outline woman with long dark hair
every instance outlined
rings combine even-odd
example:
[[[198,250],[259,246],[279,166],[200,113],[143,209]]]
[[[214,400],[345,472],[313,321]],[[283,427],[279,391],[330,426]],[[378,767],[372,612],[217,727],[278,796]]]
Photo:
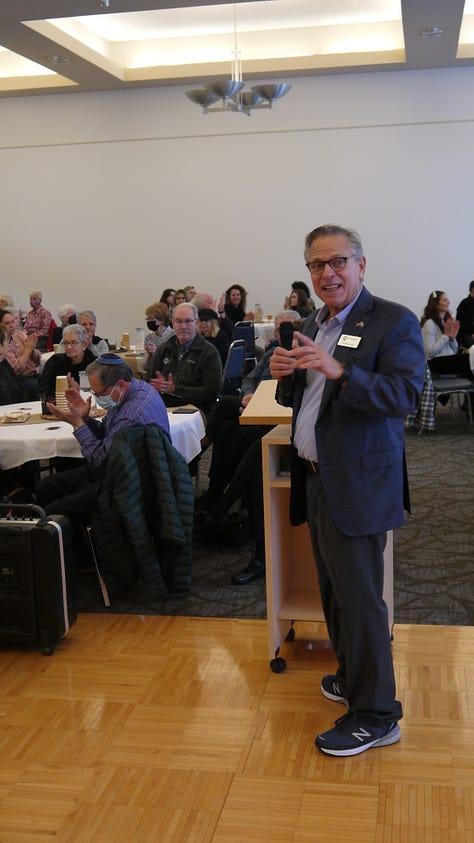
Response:
[[[305,318],[311,314],[314,309],[311,304],[309,299],[304,290],[300,289],[293,289],[289,297],[289,307],[299,313],[302,318]]]
[[[447,295],[444,291],[434,290],[430,294],[420,322],[426,356],[432,374],[439,375],[449,374],[472,379],[473,375],[470,367],[469,356],[459,353],[458,343],[456,338],[459,330],[459,321],[455,320],[449,310],[450,302]]]
[[[165,288],[163,291],[159,300],[162,303],[166,304],[170,311],[174,307],[175,301],[174,303],[174,298],[176,291],[174,288]]]
[[[227,317],[232,321],[234,325],[238,322],[243,321],[253,321],[254,315],[252,311],[246,312],[247,302],[247,292],[240,284],[232,284],[225,292],[225,299],[224,310]]]

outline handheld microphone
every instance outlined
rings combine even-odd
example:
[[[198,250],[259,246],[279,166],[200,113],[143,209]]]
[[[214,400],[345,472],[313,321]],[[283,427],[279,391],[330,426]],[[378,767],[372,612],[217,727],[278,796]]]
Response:
[[[279,331],[280,333],[280,343],[283,348],[287,350],[291,350],[293,345],[294,329],[293,321],[284,321],[280,323]],[[293,393],[293,375],[287,375],[281,379],[279,386],[279,396],[283,405],[287,406],[291,404]]]

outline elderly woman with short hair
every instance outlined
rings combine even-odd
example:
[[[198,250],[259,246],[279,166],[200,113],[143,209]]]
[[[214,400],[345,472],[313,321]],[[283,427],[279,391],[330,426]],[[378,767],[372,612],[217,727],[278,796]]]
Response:
[[[70,324],[75,324],[77,321],[76,307],[71,304],[64,304],[59,308],[57,313],[60,324],[55,327],[52,332],[52,336],[51,340],[53,345],[61,343],[64,326],[65,327]]]
[[[50,398],[55,395],[56,383],[56,377],[70,374],[78,384],[80,380],[80,372],[85,370],[88,365],[97,358],[88,346],[88,334],[82,326],[75,324],[64,327],[62,344],[64,348],[64,353],[58,352],[49,358],[44,367],[40,380],[40,394]]]
[[[77,323],[82,326],[86,332],[87,336],[87,346],[94,356],[97,357],[109,351],[108,342],[95,334],[97,319],[95,313],[90,310],[83,310],[77,314]],[[58,353],[64,353],[65,349],[62,340],[57,350]],[[63,337],[64,339],[64,330]]]

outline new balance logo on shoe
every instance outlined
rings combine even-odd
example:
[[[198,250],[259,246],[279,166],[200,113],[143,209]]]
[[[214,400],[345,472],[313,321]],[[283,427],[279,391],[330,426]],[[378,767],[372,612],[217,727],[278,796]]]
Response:
[[[335,675],[325,675],[321,681],[321,692],[326,698],[336,702],[344,704],[348,707],[348,702],[344,695],[340,682]]]
[[[352,732],[353,737],[363,742],[364,738],[370,738],[371,736],[370,732],[369,732],[362,727],[360,731],[356,732],[358,731]]]

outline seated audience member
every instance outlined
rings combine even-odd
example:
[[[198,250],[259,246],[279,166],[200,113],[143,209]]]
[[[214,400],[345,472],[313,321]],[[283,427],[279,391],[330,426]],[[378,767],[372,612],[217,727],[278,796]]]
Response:
[[[41,360],[41,353],[36,347],[36,335],[32,334],[28,336],[26,332],[17,328],[18,317],[8,310],[0,310],[0,322],[7,330],[6,349],[6,356],[15,373],[20,377],[25,388],[28,400],[37,400],[39,396],[39,386],[37,368]]]
[[[98,357],[109,352],[108,341],[96,335],[97,319],[95,313],[90,310],[84,310],[78,313],[78,322],[87,332],[88,349],[97,357]]]
[[[295,310],[300,314],[301,318],[305,318],[311,314],[314,309],[311,305],[308,297],[304,291],[300,289],[297,289],[292,291],[289,297],[289,307],[294,310]]]
[[[232,321],[233,325],[240,321],[254,321],[254,314],[250,311],[247,312],[247,292],[240,284],[234,284],[225,291],[225,299],[224,310],[227,317]]]
[[[436,290],[431,293],[420,321],[425,352],[431,372],[434,376],[450,374],[468,378],[473,378],[469,362],[469,355],[460,354],[456,337],[459,331],[459,322],[454,320],[449,311],[450,302],[445,292]]]
[[[311,307],[314,311],[315,307],[314,302],[312,298],[312,293],[306,283],[301,281],[294,281],[291,285],[291,290],[300,290],[304,292],[308,299]]]
[[[171,407],[193,404],[207,414],[216,400],[220,390],[222,375],[222,367],[218,351],[201,336],[197,332],[198,311],[193,304],[179,304],[173,311],[172,323],[175,334],[157,349],[149,367],[149,383],[161,394],[166,406]]]
[[[161,345],[174,334],[171,324],[171,315],[168,306],[160,302],[155,302],[146,308],[145,313],[147,327],[150,332],[145,337],[145,347],[146,357],[142,372],[148,373],[150,364],[154,354],[159,346]]]
[[[0,309],[4,309],[8,307],[12,307],[13,309],[13,300],[10,294],[2,293],[0,293]]]
[[[49,513],[65,514],[72,518],[88,517],[93,510],[100,471],[105,462],[115,435],[120,430],[138,425],[156,424],[170,437],[169,423],[166,409],[159,395],[145,381],[134,379],[131,367],[115,354],[107,353],[89,363],[86,370],[91,390],[95,396],[97,404],[108,411],[102,422],[90,416],[91,397],[84,401],[72,377],[68,378],[69,387],[66,391],[69,409],[63,410],[50,403],[49,408],[55,417],[71,424],[85,461],[81,466],[43,478],[37,486],[37,501]],[[80,326],[71,326],[68,330],[80,330]]]
[[[216,348],[219,353],[223,367],[225,364],[230,343],[229,334],[223,329],[219,327],[218,315],[212,308],[203,308],[198,311],[198,330],[201,335]]]
[[[53,345],[59,345],[61,341],[64,327],[68,325],[77,323],[77,315],[75,306],[70,304],[64,304],[59,308],[58,313],[59,324],[53,330],[51,339]]]
[[[187,298],[186,299],[188,302],[192,300],[196,294],[195,286],[193,285],[186,285],[184,289]]]
[[[27,391],[22,381],[14,371],[7,358],[7,330],[5,326],[0,324],[0,405],[4,405],[18,403],[24,401],[27,397]]]
[[[271,380],[270,361],[276,346],[266,352],[255,368],[248,373],[242,383],[242,397],[226,396],[222,397],[211,413],[206,425],[206,434],[201,444],[204,450],[213,442],[213,449],[209,473],[209,486],[204,502],[207,507],[211,506],[220,496],[230,481],[240,461],[250,444],[267,433],[273,426],[259,425],[239,425],[239,416],[248,404],[261,381]],[[281,322],[288,321],[299,324],[300,318],[296,311],[286,310],[279,313],[275,318],[275,334],[278,341]]]
[[[30,294],[30,303],[31,309],[27,314],[25,320],[24,329],[28,335],[34,334],[37,338],[36,348],[40,351],[46,351],[52,317],[51,313],[42,306],[42,292],[33,290]]]
[[[224,309],[224,304],[225,294],[222,294],[221,298],[217,304],[214,295],[206,291],[197,291],[191,301],[191,302],[198,310],[206,309],[210,309],[218,313],[218,320],[219,328],[223,329],[232,339],[234,324],[226,315]]]
[[[187,295],[185,290],[183,289],[177,289],[174,295],[173,306],[174,307],[178,305],[178,304],[185,303],[188,301]]]
[[[96,335],[96,330],[97,320],[95,314],[90,310],[85,310],[78,313],[77,318],[78,324],[85,330],[87,346],[88,350],[96,357],[109,351],[109,347],[106,340]],[[64,342],[62,341],[57,350],[58,353],[65,353]]]
[[[3,309],[14,317],[14,331],[23,330],[22,327],[20,312],[14,307],[7,306]]]
[[[456,313],[456,319],[460,324],[458,338],[462,346],[466,349],[470,348],[474,343],[474,279],[469,286],[469,295],[459,303]]]
[[[9,470],[0,470],[0,497],[6,496],[16,502],[20,502],[20,493],[22,504],[33,500],[32,493],[34,489],[34,479],[37,466],[37,461],[29,461],[23,465]],[[16,374],[6,358],[7,350],[7,329],[0,323],[0,405],[16,404],[25,400],[27,396],[25,387],[21,379]]]
[[[174,305],[174,296],[176,292],[174,288],[165,288],[162,293],[159,301],[167,306],[171,311]]]
[[[88,335],[82,326],[73,324],[64,328],[62,345],[65,351],[64,353],[57,352],[47,360],[40,378],[39,393],[49,398],[55,396],[56,384],[56,377],[71,374],[74,380],[79,384],[81,370],[85,371],[87,367],[96,357],[88,347]]]

